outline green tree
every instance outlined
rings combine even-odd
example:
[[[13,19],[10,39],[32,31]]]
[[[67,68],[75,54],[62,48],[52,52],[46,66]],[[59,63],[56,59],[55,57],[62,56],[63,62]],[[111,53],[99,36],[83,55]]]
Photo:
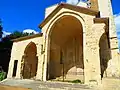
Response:
[[[11,51],[13,43],[12,39],[14,39],[26,36],[32,35],[35,33],[30,34],[28,33],[24,33],[17,31],[13,32],[13,33],[2,38],[0,42],[0,66],[2,66],[4,71],[7,73],[10,59],[11,53]],[[3,73],[0,73],[0,79],[3,78]]]
[[[26,36],[33,35],[35,34],[33,33],[25,33],[18,31],[14,31],[12,34],[8,35],[7,36],[2,38],[2,39],[3,42],[8,41],[12,41],[10,40],[14,39]]]

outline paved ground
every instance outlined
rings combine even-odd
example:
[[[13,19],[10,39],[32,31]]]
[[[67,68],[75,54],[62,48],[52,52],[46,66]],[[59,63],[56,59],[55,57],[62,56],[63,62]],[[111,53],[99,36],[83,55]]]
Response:
[[[65,83],[59,82],[44,82],[40,81],[28,80],[20,80],[6,79],[8,80],[4,80],[4,81],[0,83],[4,85],[17,86],[27,88],[34,90],[120,90],[120,79],[104,79],[104,80],[100,86],[94,86],[94,87],[89,85],[88,87],[88,85],[80,84],[69,83],[63,82]],[[0,90],[2,90],[1,88]]]

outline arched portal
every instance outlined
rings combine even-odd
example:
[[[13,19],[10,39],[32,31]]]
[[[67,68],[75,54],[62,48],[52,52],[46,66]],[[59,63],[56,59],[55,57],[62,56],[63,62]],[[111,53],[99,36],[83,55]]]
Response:
[[[78,19],[72,16],[69,16],[67,15],[60,18],[60,19],[55,22],[51,29],[50,36],[49,34],[50,41],[50,45],[49,49],[50,51],[48,55],[49,55],[48,72],[48,79],[56,79],[63,80],[61,79],[69,80],[73,80],[78,79],[82,81],[84,80],[84,70],[83,53],[83,30],[82,25]]]
[[[38,59],[36,55],[37,53],[37,49],[35,43],[32,42],[28,44],[24,52],[24,56],[23,60],[24,60],[23,66],[23,70],[22,75],[23,79],[28,79],[35,78],[37,70]]]

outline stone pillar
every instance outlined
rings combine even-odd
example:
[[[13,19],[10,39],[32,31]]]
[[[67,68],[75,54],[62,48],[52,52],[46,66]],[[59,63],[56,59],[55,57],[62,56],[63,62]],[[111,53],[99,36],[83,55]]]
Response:
[[[8,73],[7,78],[12,78],[14,67],[14,62],[16,59],[15,60],[12,56],[11,59],[9,63]],[[16,74],[15,78],[19,78],[20,80],[21,77],[21,73],[20,75],[21,71],[20,72],[21,68],[21,60],[18,60],[16,72]]]
[[[83,34],[83,39],[84,45],[83,49],[84,55],[84,69],[85,83],[88,84],[101,84],[101,73],[100,64],[99,49],[99,41],[101,36],[105,31],[105,26],[104,22],[103,24],[100,23],[98,24],[99,23],[93,25],[91,31],[89,28],[89,31],[85,31],[87,32]]]
[[[50,51],[50,39],[49,41],[48,37],[46,37],[46,42],[44,48],[45,46],[45,52],[43,56],[43,81],[46,81],[47,79],[47,67],[48,69],[47,65],[48,67],[48,62]]]
[[[21,67],[20,70],[21,68],[20,73],[20,78],[23,79],[23,70],[24,72],[23,68],[24,70],[24,66],[26,55],[25,53],[22,57],[21,63]]]
[[[16,76],[15,78],[20,79],[21,77],[21,64],[22,56],[24,55],[21,55],[18,61],[17,67]]]
[[[44,62],[43,67],[43,81],[47,81],[47,61],[46,56],[44,56],[45,58],[43,64]]]
[[[12,78],[14,65],[14,59],[13,61],[12,56],[9,63],[9,66],[8,71],[7,78]]]
[[[42,80],[42,76],[43,68],[43,58],[42,51],[41,47],[42,49],[41,45],[37,45],[37,51],[38,63],[37,69],[36,80]]]
[[[83,54],[84,68],[84,82],[85,84],[89,84],[91,79],[91,72],[90,71],[91,67],[90,63],[91,61],[91,56],[92,58],[91,54],[91,51],[89,47],[88,46],[89,41],[88,43],[89,39],[89,37],[86,35],[88,35],[87,32],[84,31],[83,34]]]
[[[92,73],[91,77],[92,75],[91,80],[96,80],[97,82],[97,84],[101,84],[101,75],[100,60],[100,51],[99,53],[100,46],[99,48],[100,39],[105,32],[106,34],[106,27],[107,27],[105,23],[104,22],[100,23],[102,22],[95,22],[98,24],[94,24],[92,29],[92,33],[94,33],[92,38],[94,38],[92,44],[91,45],[91,49],[94,55],[94,58],[90,58],[94,60],[90,61],[92,62],[91,65],[91,75]],[[103,19],[98,20],[100,21]],[[104,20],[107,21],[107,20],[108,19]]]
[[[88,68],[89,63],[88,65],[88,59],[86,57],[86,34],[87,33],[83,32],[83,56],[84,68],[84,83],[87,84],[89,83],[89,68],[88,70],[89,66]]]
[[[8,71],[7,78],[12,78],[13,73],[14,63],[15,58],[14,54],[16,50],[15,48],[15,44],[13,43],[11,54],[11,56],[9,64]]]

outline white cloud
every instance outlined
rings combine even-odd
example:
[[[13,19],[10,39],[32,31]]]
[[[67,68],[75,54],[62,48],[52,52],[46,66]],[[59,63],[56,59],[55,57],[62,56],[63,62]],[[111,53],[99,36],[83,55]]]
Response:
[[[66,3],[70,4],[75,5],[80,1],[78,0],[66,0]]]
[[[11,34],[10,32],[3,31],[3,33],[2,37],[4,37]]]
[[[27,33],[25,32],[30,33],[34,32],[32,33],[37,34],[40,33],[36,31],[31,29],[26,29],[22,31],[24,32],[22,33]],[[11,32],[3,31],[3,33],[2,37],[4,37],[11,34]]]
[[[36,31],[31,29],[26,29],[22,31],[24,32],[22,33],[31,33],[34,32],[32,33],[37,34],[40,33]]]
[[[116,28],[118,40],[119,50],[120,48],[120,13],[115,15],[114,14],[115,20]]]
[[[120,13],[115,15],[114,14],[115,20],[115,21],[117,32],[120,32]]]

